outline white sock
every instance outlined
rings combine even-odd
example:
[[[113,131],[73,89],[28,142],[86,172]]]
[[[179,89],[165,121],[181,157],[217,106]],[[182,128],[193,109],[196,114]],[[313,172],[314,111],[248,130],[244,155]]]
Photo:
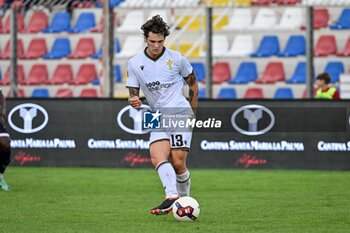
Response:
[[[171,164],[167,161],[160,162],[156,169],[159,175],[161,181],[165,190],[166,196],[166,198],[173,198],[178,196],[178,194],[176,186],[176,175],[174,169]]]
[[[3,174],[1,172],[0,174],[0,180],[4,179],[3,178]]]
[[[177,182],[176,183],[177,189],[180,197],[185,196],[189,196],[190,194],[190,184],[191,186],[190,178],[190,174],[188,170],[185,173],[177,175],[176,178]]]

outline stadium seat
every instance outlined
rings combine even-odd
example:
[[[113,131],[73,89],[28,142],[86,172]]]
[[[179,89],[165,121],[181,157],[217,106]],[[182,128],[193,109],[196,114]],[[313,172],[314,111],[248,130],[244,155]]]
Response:
[[[22,88],[18,88],[17,91],[17,97],[22,98],[26,97],[25,92]],[[12,97],[12,95],[11,91],[8,91],[7,95],[7,99],[8,98]]]
[[[260,99],[264,98],[263,90],[260,88],[253,88],[251,87],[247,89],[244,95],[244,98],[247,99]]]
[[[219,57],[227,54],[229,49],[229,43],[228,39],[226,35],[215,35],[213,36],[212,49],[212,55],[215,57]]]
[[[249,8],[234,8],[232,17],[229,20],[229,21],[228,25],[224,26],[223,29],[226,30],[245,29],[252,25],[252,10]]]
[[[18,84],[23,84],[24,82],[24,69],[23,65],[19,64],[18,66],[17,64],[17,80]],[[3,85],[8,85],[10,82],[10,65],[9,65],[6,70],[3,78],[0,83]]]
[[[65,31],[68,31],[70,28],[71,15],[67,12],[56,12],[55,15],[54,15],[50,25],[41,32],[48,33],[57,33]]]
[[[58,89],[55,95],[56,98],[71,98],[73,97],[73,93],[72,89],[68,88],[61,88],[59,89]]]
[[[91,30],[92,29],[96,26],[94,13],[90,12],[84,12],[80,14],[77,19],[74,26],[69,30],[69,32],[74,33],[86,32]]]
[[[255,53],[251,54],[252,57],[267,57],[280,54],[279,53],[279,41],[277,36],[264,36],[261,41],[259,47]]]
[[[315,49],[315,56],[321,56],[336,55],[337,53],[337,48],[336,39],[334,35],[323,35],[321,36],[320,36],[317,42]]]
[[[325,68],[324,72],[329,74],[331,77],[331,83],[334,83],[339,82],[340,75],[345,73],[345,71],[344,64],[341,62],[335,61],[337,62],[328,62]]]
[[[113,8],[117,6],[121,3],[125,1],[126,0],[109,0],[109,4],[111,8]]]
[[[290,88],[279,88],[275,91],[274,98],[275,99],[292,99],[294,98],[292,89]]]
[[[46,83],[54,85],[59,85],[72,82],[73,78],[73,74],[72,67],[70,64],[58,64],[52,76],[48,82]]]
[[[269,62],[266,67],[261,77],[257,80],[256,79],[256,83],[269,84],[270,84],[281,81],[285,81],[285,74],[283,64],[282,62]]]
[[[275,10],[270,8],[261,8],[257,13],[256,17],[251,27],[251,29],[255,29],[259,30],[264,29],[270,29],[275,27],[277,23],[277,18]]]
[[[229,63],[225,62],[218,62],[213,65],[213,83],[216,84],[222,83],[227,81],[230,79],[231,75],[230,67]]]
[[[237,5],[238,6],[250,6],[251,4],[251,0],[237,0],[235,1]]]
[[[329,18],[329,14],[328,9],[314,9],[313,13],[314,17],[313,23],[314,25],[314,29],[319,29],[323,28],[328,27]]]
[[[344,8],[338,20],[335,24],[330,26],[330,28],[334,30],[339,29],[350,29],[350,8]]]
[[[232,79],[228,81],[231,84],[245,84],[256,80],[258,75],[256,63],[254,62],[242,62],[240,65],[236,74]]]
[[[18,12],[17,15],[17,30],[20,34],[21,33],[24,31],[24,17],[22,13]],[[5,19],[5,23],[4,23],[2,32],[5,33],[9,33],[11,28],[11,14],[8,14],[6,18]]]
[[[128,12],[125,18],[121,24],[116,30],[118,32],[134,32],[139,31],[144,22],[144,13],[143,11],[136,10]]]
[[[122,73],[120,65],[116,64],[115,66],[114,64],[114,77],[115,83],[122,83]]]
[[[42,31],[44,29],[48,27],[48,16],[42,11],[34,11],[27,26],[25,30],[26,33],[38,33]]]
[[[9,38],[6,43],[5,48],[1,54],[0,58],[4,59],[8,59],[10,58],[11,50],[11,42]],[[23,58],[24,56],[24,48],[22,39],[18,38],[20,39],[17,39],[17,54],[18,58]]]
[[[243,57],[248,56],[254,52],[253,39],[252,35],[237,35],[234,39],[230,50],[227,55],[228,56],[239,57]]]
[[[204,82],[205,80],[206,72],[204,63],[200,62],[192,62],[191,65],[192,66],[195,73],[196,78],[198,82]]]
[[[97,25],[93,28],[89,31],[91,32],[96,33],[101,33],[103,30],[104,26],[104,22],[103,17],[102,17],[98,25]]]
[[[336,55],[340,56],[350,56],[350,37],[349,37],[344,47],[344,50]]]
[[[79,68],[78,72],[76,76],[70,83],[70,84],[79,85],[84,85],[89,83],[96,79],[98,77],[97,75],[96,68],[94,64],[82,64]]]
[[[301,2],[301,0],[275,0],[275,3],[279,5],[294,5]]]
[[[100,59],[101,59],[103,54],[102,45],[97,52],[96,50],[96,53],[92,54],[91,57],[91,58]],[[114,48],[114,52],[115,54],[120,52],[121,48],[120,47],[120,43],[118,38],[115,39]]]
[[[305,37],[302,35],[294,35],[290,37],[289,38],[285,47],[284,51],[279,54],[279,56],[286,57],[293,57],[301,55],[305,55],[306,51],[306,44]]]
[[[306,81],[306,63],[304,62],[299,62],[296,67],[294,72],[292,76],[289,80],[286,81],[286,83],[293,84],[305,83]]]
[[[206,93],[204,92],[206,92],[205,88],[201,88],[200,90],[199,88],[198,94],[198,98],[201,99],[205,99],[206,97]]]
[[[180,42],[180,44],[174,44],[170,46],[170,49],[177,51],[178,51],[183,55],[191,58],[195,58],[201,56],[199,55],[204,55],[204,54],[201,50],[200,46],[197,46],[190,54],[189,52],[193,45],[193,43],[184,42]]]
[[[220,90],[217,98],[220,99],[235,99],[237,98],[237,94],[235,89],[233,88],[221,88]]]
[[[50,97],[48,89],[44,88],[37,88],[33,90],[32,93],[31,97],[34,98],[48,98]]]
[[[95,50],[95,46],[93,38],[89,38],[83,37],[81,38],[80,38],[75,49],[73,53],[70,54],[66,57],[75,59],[80,58],[86,58],[92,55],[96,52]]]
[[[98,97],[98,94],[96,89],[92,88],[85,88],[87,89],[83,89],[80,94],[80,97],[83,98],[94,98]]]
[[[0,33],[3,33],[3,26],[2,19],[3,21],[3,16],[4,15],[0,14]]]
[[[40,58],[48,52],[47,49],[46,42],[44,38],[35,38],[31,40],[25,55],[24,57],[27,59],[36,59]]]
[[[293,7],[295,8],[286,8],[283,13],[282,17],[279,23],[276,27],[276,29],[287,29],[289,30],[298,29],[302,26],[303,22],[303,15],[302,8],[297,8]]]
[[[66,57],[71,53],[70,42],[68,38],[56,38],[56,39],[53,44],[50,52],[42,57],[45,59],[60,59]]]
[[[144,44],[143,37],[139,36],[128,36],[125,41],[120,52],[115,55],[118,57],[129,57],[133,56],[137,53],[139,52],[143,45]]]
[[[25,80],[25,84],[30,85],[35,85],[46,84],[48,79],[48,72],[46,64],[34,64],[31,68],[27,77]]]

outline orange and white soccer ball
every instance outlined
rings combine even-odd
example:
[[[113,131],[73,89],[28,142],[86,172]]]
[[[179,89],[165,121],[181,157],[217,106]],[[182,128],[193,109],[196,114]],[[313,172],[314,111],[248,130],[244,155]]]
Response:
[[[173,214],[176,220],[181,221],[196,221],[200,213],[200,208],[199,204],[194,198],[186,196],[187,197],[181,197],[173,203]]]

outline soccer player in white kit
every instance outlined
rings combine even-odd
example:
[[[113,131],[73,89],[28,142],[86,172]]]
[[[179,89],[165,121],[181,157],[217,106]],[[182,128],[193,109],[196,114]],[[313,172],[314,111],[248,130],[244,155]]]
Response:
[[[196,113],[198,98],[198,84],[192,67],[189,63],[187,59],[177,52],[164,47],[165,38],[169,35],[169,27],[158,14],[149,20],[141,27],[147,47],[141,52],[128,61],[128,78],[126,86],[129,90],[129,102],[132,107],[139,109],[142,103],[139,98],[139,90],[141,89],[153,111],[161,108],[182,109],[189,109],[192,114]],[[152,163],[158,173],[163,186],[165,190],[166,198],[160,205],[150,210],[151,214],[158,215],[166,214],[172,211],[172,204],[181,196],[188,196],[190,191],[190,174],[186,166],[186,161],[189,150],[192,137],[192,133],[191,129],[178,132],[174,130],[167,131],[152,131],[150,135],[150,153]],[[183,96],[182,89],[186,82],[189,87],[189,101]],[[172,164],[168,161],[171,156]]]

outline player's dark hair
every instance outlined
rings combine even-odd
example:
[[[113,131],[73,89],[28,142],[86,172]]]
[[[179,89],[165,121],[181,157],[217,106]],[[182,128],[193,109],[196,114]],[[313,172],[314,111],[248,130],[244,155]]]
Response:
[[[329,84],[331,80],[331,78],[329,74],[327,73],[321,73],[323,74],[319,74],[316,78],[316,80],[322,80],[327,84]]]
[[[163,20],[160,16],[161,15],[155,15],[144,24],[142,25],[141,30],[142,30],[145,37],[146,39],[149,35],[149,32],[156,33],[154,34],[159,34],[164,36],[164,38],[168,36],[170,34],[169,30],[169,26]]]

